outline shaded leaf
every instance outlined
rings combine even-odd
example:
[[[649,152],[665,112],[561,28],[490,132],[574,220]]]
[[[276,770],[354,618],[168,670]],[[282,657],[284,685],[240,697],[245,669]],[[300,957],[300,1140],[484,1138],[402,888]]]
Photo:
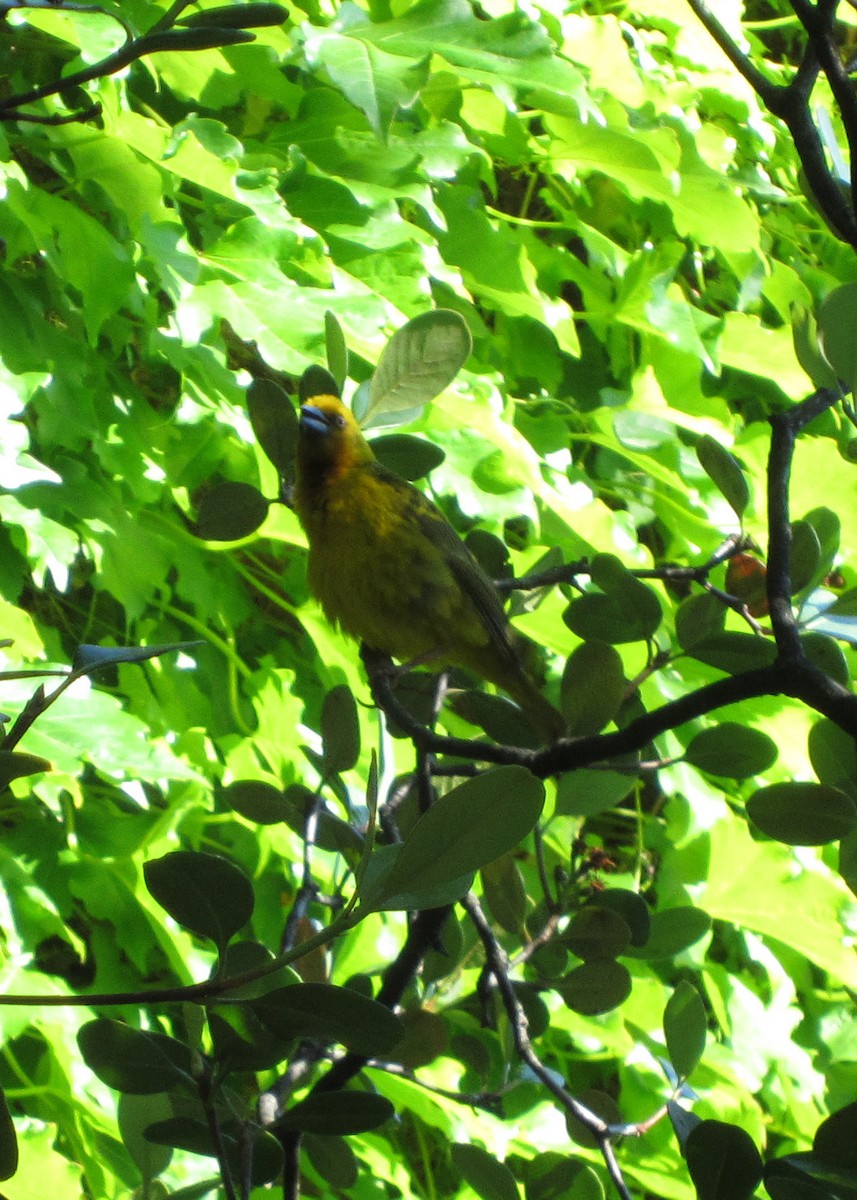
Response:
[[[508,766],[491,770],[454,788],[440,798],[418,821],[400,849],[393,868],[384,885],[384,895],[391,896],[401,890],[411,891],[451,881],[493,861],[516,846],[534,827],[544,804],[544,785],[521,766]]]
[[[674,957],[709,933],[712,924],[711,917],[700,908],[689,905],[681,905],[651,914],[651,925],[649,938],[643,946],[629,948],[627,955],[650,960],[662,960]]]
[[[149,646],[138,646],[110,647],[82,644],[77,647],[73,660],[72,667],[75,673],[86,673],[108,665],[141,662],[176,651],[180,652],[198,647],[205,644],[199,640]]]
[[[48,760],[39,756],[23,752],[7,750],[0,750],[0,792],[4,789],[12,780],[52,770],[52,763]]]
[[[762,1178],[763,1166],[761,1156],[749,1135],[737,1126],[714,1120],[703,1120],[689,1132],[685,1147],[685,1154],[690,1174],[697,1191],[698,1200],[749,1200]]]
[[[574,917],[562,938],[563,944],[576,956],[587,961],[598,959],[611,959],[623,954],[631,942],[631,929],[622,915],[613,908],[596,904],[590,904],[580,910]]]
[[[452,1162],[455,1169],[466,1183],[484,1200],[520,1200],[520,1194],[513,1174],[509,1167],[478,1145],[465,1143],[454,1143],[451,1147]]]
[[[688,982],[683,980],[678,983],[668,1001],[664,1012],[663,1025],[667,1048],[671,1063],[679,1077],[686,1080],[701,1059],[705,1046],[707,1031],[707,1021],[705,1007],[698,991]]]
[[[281,790],[263,781],[257,780],[239,780],[219,790],[219,795],[230,807],[249,820],[264,825],[286,821],[293,811]]]
[[[236,541],[248,536],[257,530],[266,518],[270,502],[252,485],[240,482],[223,482],[206,491],[199,506],[197,518],[192,531],[202,540],[215,541]]]
[[[76,1037],[84,1060],[99,1079],[115,1090],[137,1095],[157,1093],[193,1086],[191,1052],[187,1045],[160,1033],[138,1030],[110,1018],[99,1018],[82,1025]]]
[[[299,382],[299,398],[302,405],[316,397],[326,395],[340,397],[340,392],[336,380],[330,371],[318,365],[312,365],[305,370]]]
[[[568,659],[563,673],[561,692],[561,708],[567,723],[567,736],[585,736],[597,733],[615,717],[623,700],[627,685],[621,657],[612,645],[599,641],[585,641],[572,652]]]
[[[368,1056],[387,1054],[403,1035],[403,1023],[389,1008],[349,988],[320,983],[302,983],[268,992],[251,1003],[252,1011],[265,1027],[286,1040],[301,1037],[313,1038],[325,1042],[339,1042],[356,1053]]]
[[[700,463],[739,518],[743,515],[749,502],[750,492],[747,480],[738,462],[733,455],[714,438],[709,435],[705,435],[697,441],[696,452]]]
[[[422,478],[445,460],[444,451],[437,445],[422,438],[406,434],[390,434],[373,439],[372,448],[381,464],[402,478],[412,482]]]
[[[245,29],[249,28],[280,25],[289,18],[288,10],[277,4],[252,1],[251,2],[211,8],[179,17],[176,24],[191,27],[208,27]]]
[[[778,756],[778,748],[773,739],[753,727],[732,722],[723,722],[703,730],[692,739],[685,753],[686,760],[699,769],[716,776],[735,779],[744,779],[763,772],[773,765]]]
[[[341,397],[341,391],[348,374],[348,351],[345,336],[341,326],[334,313],[327,309],[324,316],[326,355],[329,371],[336,383],[336,389],[332,394]]]
[[[10,1178],[16,1173],[18,1164],[18,1151],[16,1133],[3,1089],[0,1087],[0,1181],[4,1181]]]
[[[250,920],[254,905],[253,889],[249,879],[239,868],[223,857],[197,851],[177,851],[145,863],[144,876],[147,888],[157,902],[180,924],[199,936],[211,939],[220,950]]]
[[[576,1012],[589,1016],[602,1014],[620,1006],[631,993],[631,976],[624,965],[608,959],[590,959],[579,966],[555,985],[566,1004]]]
[[[394,1115],[394,1109],[389,1100],[377,1094],[354,1091],[329,1092],[312,1095],[287,1110],[275,1124],[278,1130],[294,1130],[319,1134],[357,1134],[376,1128]]]
[[[321,725],[324,771],[326,776],[335,775],[351,769],[356,765],[360,751],[360,728],[355,699],[348,685],[339,685],[327,691],[322,706]]]
[[[747,814],[759,828],[770,837],[790,845],[821,845],[844,837],[857,829],[857,805],[852,797],[834,787],[810,782],[786,781],[757,790],[747,802]]]
[[[282,476],[291,466],[295,457],[298,434],[298,419],[293,402],[283,388],[273,381],[265,379],[256,379],[248,386],[246,398],[249,417],[255,435],[263,451]]]

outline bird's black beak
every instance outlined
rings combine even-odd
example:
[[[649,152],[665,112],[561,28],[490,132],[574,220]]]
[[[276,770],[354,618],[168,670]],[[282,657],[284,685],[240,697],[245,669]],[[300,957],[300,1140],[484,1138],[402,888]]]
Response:
[[[327,432],[329,428],[328,420],[324,412],[317,407],[310,404],[303,404],[300,409],[300,430],[313,434],[322,434]]]

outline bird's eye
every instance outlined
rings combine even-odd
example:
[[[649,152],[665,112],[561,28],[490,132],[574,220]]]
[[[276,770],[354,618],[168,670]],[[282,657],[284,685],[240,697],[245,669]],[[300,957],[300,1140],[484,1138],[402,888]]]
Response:
[[[345,427],[346,422],[344,416],[340,414],[337,414],[334,419],[334,424],[336,427],[341,429]]]

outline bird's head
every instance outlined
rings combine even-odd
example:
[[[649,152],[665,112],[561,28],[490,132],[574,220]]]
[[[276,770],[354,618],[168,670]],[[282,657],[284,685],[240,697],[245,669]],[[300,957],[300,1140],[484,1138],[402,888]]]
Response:
[[[351,411],[337,398],[331,395],[319,395],[310,398],[300,409],[298,452],[299,464],[316,470],[337,467],[344,468],[373,460],[374,456]]]

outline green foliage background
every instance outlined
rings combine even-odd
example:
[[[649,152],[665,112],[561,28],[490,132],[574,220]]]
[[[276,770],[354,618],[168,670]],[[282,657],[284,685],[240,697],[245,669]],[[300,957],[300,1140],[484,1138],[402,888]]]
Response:
[[[325,313],[333,313],[351,354],[347,395],[370,376],[388,338],[409,319],[436,306],[461,314],[474,344],[457,380],[405,427],[445,455],[424,483],[462,533],[477,532],[501,575],[609,553],[630,568],[705,563],[739,529],[765,547],[768,419],[812,390],[792,348],[791,308],[813,309],[857,267],[802,194],[794,148],[681,0],[473,7],[464,0],[304,4],[244,44],[151,53],[111,76],[22,107],[38,115],[67,114],[97,99],[100,117],[56,126],[9,120],[0,136],[4,193],[0,211],[0,628],[4,711],[17,716],[35,687],[20,670],[72,662],[77,647],[199,643],[143,663],[125,661],[78,680],[29,730],[19,749],[51,761],[51,771],[13,779],[0,797],[1,991],[56,997],[174,987],[206,979],[216,960],[210,940],[145,885],[143,866],[178,850],[221,855],[252,880],[255,907],[232,931],[277,953],[302,878],[305,801],[323,785],[323,832],[310,852],[316,898],[300,937],[322,928],[352,892],[367,826],[370,761],[377,751],[382,802],[413,763],[413,746],[381,734],[355,648],[328,629],[306,592],[304,538],[291,510],[273,502],[259,532],[235,543],[197,538],[192,522],[216,483],[251,483],[274,501],[280,482],[249,426],[243,374],[226,347],[252,340],[269,366],[294,378],[326,358]],[[647,1122],[673,1093],[659,1060],[688,1061],[695,1115],[740,1126],[768,1160],[808,1150],[824,1116],[857,1101],[854,833],[856,778],[849,739],[796,701],[766,696],[681,726],[650,747],[662,769],[582,770],[548,782],[539,858],[530,837],[513,853],[485,854],[476,889],[511,957],[546,926],[545,878],[558,908],[555,936],[513,970],[542,1060],[597,1109],[608,1097],[623,1122]],[[459,912],[404,1001],[405,1040],[385,1056],[407,1070],[362,1075],[399,1116],[349,1138],[318,1132],[305,1140],[305,1194],[451,1196],[601,1197],[610,1187],[599,1152],[569,1138],[560,1110],[514,1054],[502,1010],[485,1026],[475,992],[483,959],[471,926]],[[124,1097],[121,1126],[103,1065],[74,1035],[97,1014],[172,1037],[224,1066],[225,1044],[190,1005],[57,1007],[0,1006],[0,1077],[17,1129],[21,1159],[10,1197],[112,1197],[218,1184],[210,1156],[156,1149],[140,1131],[177,1113],[174,1089]],[[554,697],[568,656],[585,644],[569,689],[582,734],[619,724],[767,655],[771,643],[695,585],[649,580],[624,611],[582,615],[572,587],[512,601],[517,624],[539,647]],[[836,679],[852,675],[857,519],[853,427],[830,411],[799,442],[791,485],[792,518],[805,519],[798,610]],[[167,11],[148,0],[100,11],[11,10],[0,26],[0,73],[16,95],[95,63],[122,45],[121,19],[142,35]],[[403,911],[373,913],[300,965],[302,978],[371,988],[406,936]],[[668,1119],[620,1145],[620,1163],[633,1195],[679,1200],[696,1194]],[[847,800],[820,847],[793,846],[777,815],[765,826],[763,786],[825,783]],[[570,925],[605,888],[642,894],[653,922],[650,939],[593,956]],[[759,15],[729,1],[718,15],[777,78],[791,56],[790,6]],[[245,1122],[292,1046],[282,1033],[280,1049],[233,1062],[227,1104]],[[703,999],[708,1036],[700,1058],[664,1035],[664,1007],[689,983]],[[345,683],[359,700],[360,752],[342,757],[335,720],[321,740],[324,698]],[[696,451],[703,437],[732,452],[750,488],[746,507],[714,482]],[[836,1186],[788,1195],[857,1195],[852,1161]],[[498,840],[516,796],[497,784]],[[479,730],[448,708],[440,724],[457,736]],[[266,813],[229,789],[256,780]],[[503,1115],[453,1097],[501,1097]],[[699,733],[721,726],[719,743],[694,742]]]

